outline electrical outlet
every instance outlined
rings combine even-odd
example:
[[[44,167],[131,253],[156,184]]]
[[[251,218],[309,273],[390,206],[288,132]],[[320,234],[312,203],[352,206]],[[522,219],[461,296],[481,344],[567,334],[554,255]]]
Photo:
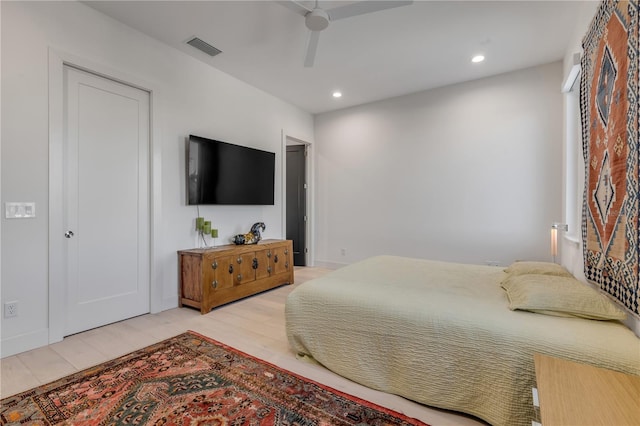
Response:
[[[12,302],[6,302],[4,305],[4,317],[7,318],[14,317],[18,316],[18,304],[17,300]]]
[[[346,248],[341,248],[340,250],[341,256],[346,256]]]

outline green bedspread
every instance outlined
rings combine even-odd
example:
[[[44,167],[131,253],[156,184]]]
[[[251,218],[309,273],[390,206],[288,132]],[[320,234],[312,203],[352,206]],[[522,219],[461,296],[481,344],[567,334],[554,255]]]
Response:
[[[628,328],[617,322],[566,318],[509,310],[507,296],[499,284],[506,275],[501,267],[460,264],[386,256],[378,256],[343,268],[301,285],[290,294],[286,303],[287,334],[291,346],[300,356],[311,357],[335,373],[372,388],[401,396],[428,405],[472,414],[494,425],[530,425],[534,415],[531,390],[535,385],[533,354],[537,352],[633,374],[640,375],[640,340]]]

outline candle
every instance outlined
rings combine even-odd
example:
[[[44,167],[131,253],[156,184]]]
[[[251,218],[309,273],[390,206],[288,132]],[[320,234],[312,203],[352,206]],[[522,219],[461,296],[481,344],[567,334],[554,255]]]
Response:
[[[202,230],[204,222],[204,218],[202,217],[197,217],[196,220],[196,230],[198,231]]]
[[[218,238],[218,229],[211,229],[211,237],[214,238]]]
[[[551,232],[551,253],[554,258],[554,262],[555,260],[555,255],[556,257],[558,253],[557,234],[557,229],[556,227],[552,227]]]
[[[203,228],[202,230],[204,234],[209,234],[211,231],[211,222],[209,221],[204,221]]]

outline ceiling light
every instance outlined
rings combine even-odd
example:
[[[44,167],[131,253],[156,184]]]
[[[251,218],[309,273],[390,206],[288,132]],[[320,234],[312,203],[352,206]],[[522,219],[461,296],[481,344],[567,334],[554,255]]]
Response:
[[[342,93],[339,91],[334,91],[332,95],[334,98],[338,98],[342,97]]]
[[[472,60],[473,63],[478,63],[484,61],[485,57],[482,55],[477,55],[473,57]]]

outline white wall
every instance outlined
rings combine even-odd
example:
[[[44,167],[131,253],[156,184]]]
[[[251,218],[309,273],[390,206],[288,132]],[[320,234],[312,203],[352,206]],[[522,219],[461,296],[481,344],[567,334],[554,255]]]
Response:
[[[562,76],[562,66],[559,62],[497,76],[386,100],[317,116],[315,135],[316,173],[316,264],[334,266],[382,253],[481,264],[491,260],[505,266],[517,259],[550,260],[549,230],[551,223],[561,219],[562,147],[562,100],[559,88]]]
[[[280,170],[282,163],[282,128],[288,135],[309,141],[313,141],[313,116],[133,30],[80,3],[72,2],[1,2],[2,102],[2,207],[6,201],[36,201],[37,218],[28,220],[2,220],[1,302],[19,300],[19,317],[2,320],[2,356],[47,344],[48,318],[48,131],[48,48],[53,48],[148,83],[156,89],[153,106],[158,134],[154,134],[154,146],[161,149],[161,186],[161,231],[157,237],[155,260],[160,266],[159,281],[150,283],[159,291],[163,309],[177,306],[177,250],[196,246],[196,238],[193,229],[197,208],[185,206],[184,139],[190,133],[276,152],[276,169]],[[245,232],[256,220],[267,223],[265,238],[283,237],[281,174],[276,172],[276,206],[256,207],[208,206],[200,208],[200,214],[211,219],[220,232],[219,242],[239,232]]]

